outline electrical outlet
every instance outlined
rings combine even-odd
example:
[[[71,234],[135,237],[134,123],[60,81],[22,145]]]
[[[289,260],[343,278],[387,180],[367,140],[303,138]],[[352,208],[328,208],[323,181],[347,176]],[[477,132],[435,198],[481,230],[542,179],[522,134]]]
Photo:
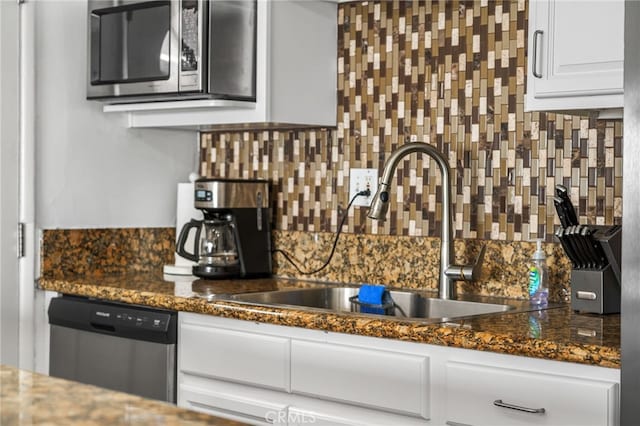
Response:
[[[359,192],[368,189],[372,192],[368,197],[360,196],[356,198],[353,204],[355,206],[360,206],[369,207],[377,190],[378,184],[378,170],[373,168],[365,169],[354,168],[350,169],[349,182],[349,201]]]

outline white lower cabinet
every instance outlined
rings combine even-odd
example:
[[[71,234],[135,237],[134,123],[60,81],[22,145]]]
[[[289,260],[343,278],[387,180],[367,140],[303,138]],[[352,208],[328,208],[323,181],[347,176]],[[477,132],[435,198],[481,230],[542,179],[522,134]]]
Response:
[[[483,425],[492,426],[541,425],[612,426],[617,423],[617,383],[609,381],[584,379],[558,374],[546,374],[536,371],[526,371],[500,367],[489,367],[472,363],[449,362],[446,365],[446,401],[448,420],[454,424]]]
[[[315,425],[325,426],[338,425],[354,425],[353,419],[351,419],[324,414],[319,414],[316,412],[311,410],[296,408],[294,407],[289,409],[289,416],[288,414],[289,425],[302,425],[312,423]],[[367,423],[363,421],[363,422],[359,424],[366,425]]]
[[[212,328],[199,323],[183,322],[180,331],[181,346],[186,349],[181,352],[181,371],[185,373],[255,385],[280,390],[287,392],[290,386],[289,373],[290,339],[262,334],[241,332],[229,329]]]
[[[428,419],[429,361],[428,357],[324,343],[293,340],[291,355],[291,392],[342,402],[353,403],[363,406]]]
[[[288,407],[286,403],[279,402],[280,398],[276,393],[226,382],[200,378],[196,376],[188,377],[183,376],[178,392],[178,402],[179,406],[214,415],[257,425],[267,425],[274,424],[287,425],[287,413]]]
[[[366,426],[408,426],[431,425],[432,423],[424,419],[394,414],[389,412],[365,408],[350,404],[337,403],[316,398],[304,397],[292,395],[292,402],[288,409],[288,425],[293,426],[315,425]]]
[[[180,313],[178,341],[178,405],[200,411],[252,424],[305,425],[539,425],[599,425],[614,426],[619,424],[619,370],[606,368],[439,346],[281,326],[189,313]]]

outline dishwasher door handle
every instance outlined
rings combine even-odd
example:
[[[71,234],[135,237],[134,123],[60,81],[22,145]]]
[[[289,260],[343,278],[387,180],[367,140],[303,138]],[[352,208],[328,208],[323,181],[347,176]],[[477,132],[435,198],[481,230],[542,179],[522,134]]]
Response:
[[[96,323],[97,322],[90,322],[91,327],[97,330],[104,331],[112,332],[112,333],[116,331],[114,326],[112,325]]]

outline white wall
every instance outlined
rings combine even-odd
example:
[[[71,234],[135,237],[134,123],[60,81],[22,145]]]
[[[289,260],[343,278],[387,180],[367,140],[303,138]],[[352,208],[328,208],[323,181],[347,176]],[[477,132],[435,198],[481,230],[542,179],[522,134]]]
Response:
[[[176,183],[187,182],[189,173],[197,170],[197,132],[186,131],[126,128],[126,117],[119,113],[103,113],[101,103],[85,100],[86,70],[86,1],[38,0],[36,6],[36,225],[41,228],[154,227],[175,226]]]
[[[15,106],[19,98],[19,70],[18,66],[19,48],[17,37],[19,32],[18,19],[18,7],[14,2],[0,2],[0,283],[0,363],[19,366],[19,315],[20,289],[18,283],[18,261],[16,256],[17,240],[15,234],[18,217],[18,182],[19,134],[19,113]]]

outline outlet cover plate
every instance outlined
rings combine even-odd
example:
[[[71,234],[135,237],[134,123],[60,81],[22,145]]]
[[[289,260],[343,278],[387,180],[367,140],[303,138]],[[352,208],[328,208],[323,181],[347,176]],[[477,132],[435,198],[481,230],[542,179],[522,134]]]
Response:
[[[349,183],[349,201],[359,192],[368,189],[371,191],[371,195],[367,197],[361,196],[357,197],[352,206],[360,206],[369,207],[377,190],[378,184],[378,170],[373,168],[350,168]]]

